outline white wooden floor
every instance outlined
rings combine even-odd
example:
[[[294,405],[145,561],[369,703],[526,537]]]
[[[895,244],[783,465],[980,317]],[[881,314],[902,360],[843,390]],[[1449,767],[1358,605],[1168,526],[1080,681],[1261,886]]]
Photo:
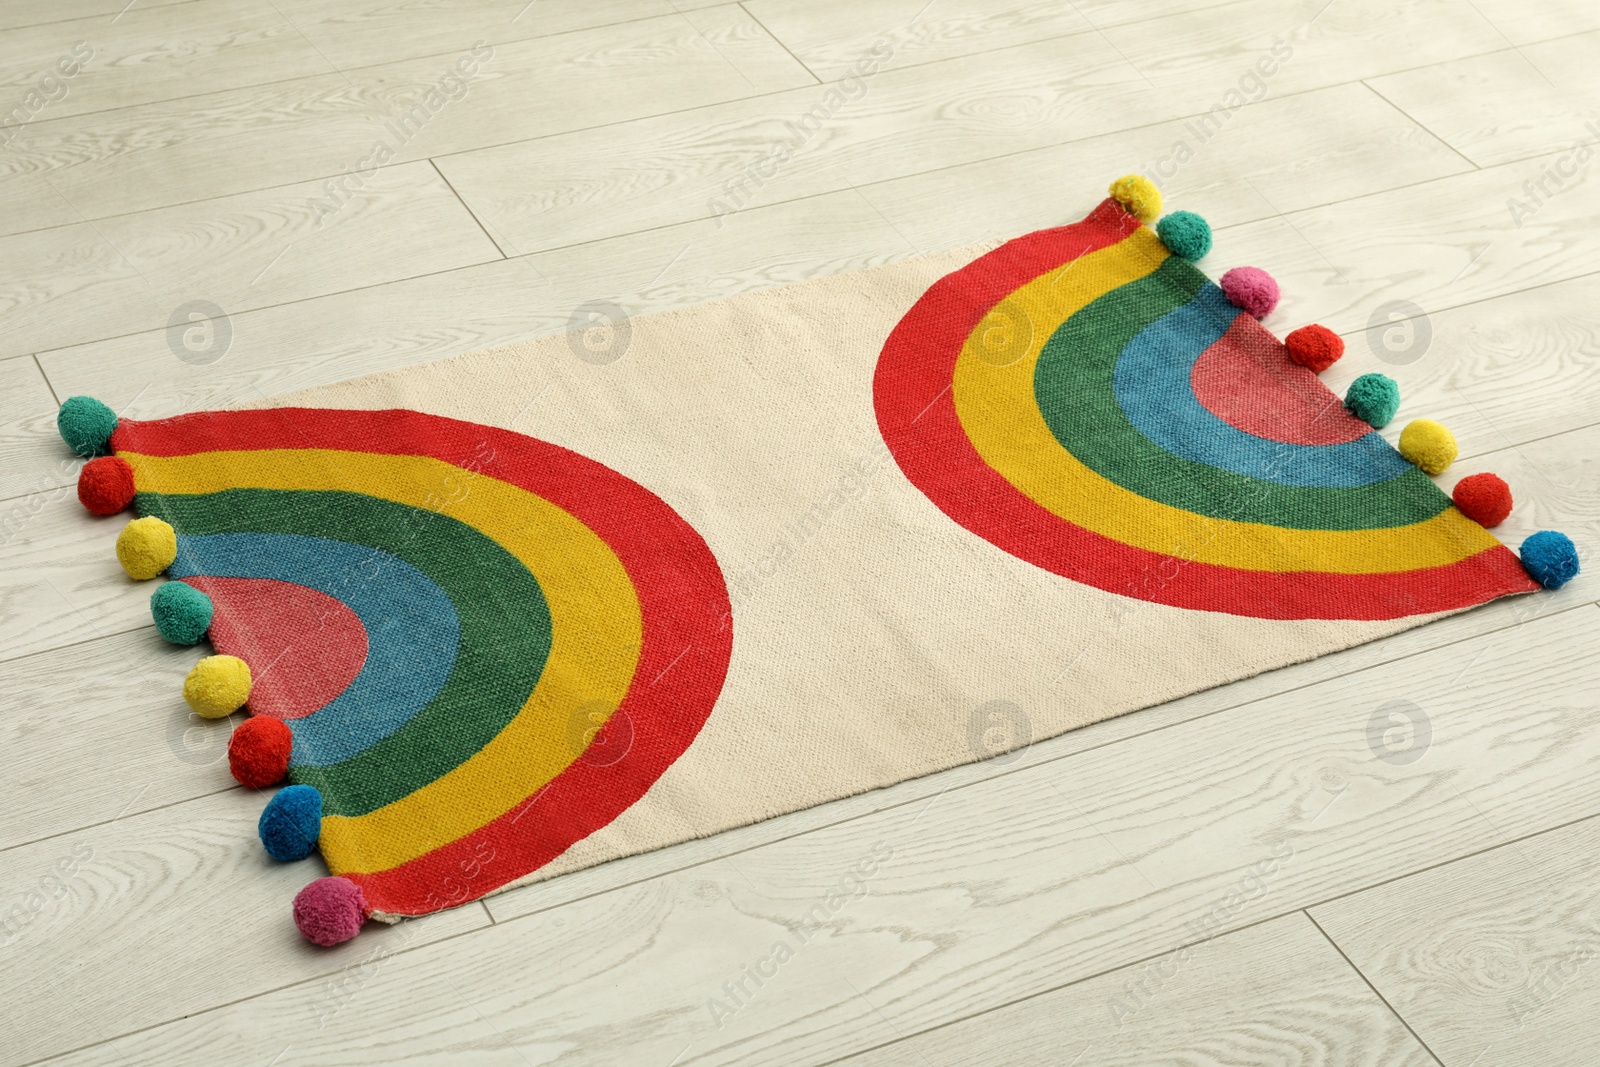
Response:
[[[1019,761],[970,767],[564,878],[317,951],[292,930],[287,904],[307,874],[267,860],[253,834],[260,797],[220,786],[226,726],[195,726],[176,695],[194,651],[165,646],[149,624],[146,593],[108,565],[115,521],[85,515],[52,423],[59,398],[89,392],[140,418],[226,404],[557,330],[583,302],[607,298],[634,314],[1076,220],[1119,173],[1159,166],[1169,204],[1201,212],[1218,230],[1210,271],[1248,262],[1271,269],[1286,291],[1274,330],[1321,320],[1350,343],[1329,384],[1381,369],[1402,382],[1405,415],[1438,417],[1458,433],[1465,457],[1443,480],[1490,468],[1512,481],[1519,507],[1503,535],[1565,529],[1593,567],[1600,530],[1600,177],[1585,145],[1600,141],[1600,7],[1591,0],[744,0],[0,0],[0,777],[0,1065],[703,1064],[1301,1064],[1588,1065],[1600,1060],[1600,618],[1594,578],[1037,744]],[[875,846],[893,854],[825,930],[756,989],[744,970]],[[1375,710],[1408,700],[1432,739],[1397,758],[1368,743]],[[820,107],[827,120],[775,175],[750,177],[788,125]],[[183,340],[168,321],[192,300],[223,308],[227,326]],[[1251,99],[1202,141],[1193,122],[1241,87]],[[436,108],[394,125],[433,86]],[[1410,325],[1369,331],[1396,306]]]

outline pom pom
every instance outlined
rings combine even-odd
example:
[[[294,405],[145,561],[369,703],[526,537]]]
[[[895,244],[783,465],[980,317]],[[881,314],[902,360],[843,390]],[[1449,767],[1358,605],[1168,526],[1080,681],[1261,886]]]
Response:
[[[319,836],[322,817],[322,804],[320,793],[313,787],[305,785],[289,785],[278,791],[267,804],[258,822],[258,832],[265,850],[276,860],[287,862],[303,859],[311,853]]]
[[[295,925],[306,939],[318,945],[331,946],[349,940],[358,934],[366,917],[366,904],[360,887],[348,879],[335,876],[317,879],[301,890],[294,899],[293,910]]]
[[[170,643],[187,646],[195,645],[204,637],[210,625],[214,612],[212,601],[207,594],[181,581],[167,581],[157,588],[151,599],[151,612],[158,631]]]
[[[1509,516],[1513,506],[1512,494],[1507,483],[1495,474],[1485,472],[1469,476],[1458,482],[1453,491],[1452,498],[1457,508],[1470,519],[1486,527],[1496,527]]]
[[[247,720],[233,732],[228,748],[229,767],[234,778],[248,788],[261,788],[281,782],[286,775],[293,744],[292,731],[282,720],[259,714]]]
[[[1360,376],[1350,385],[1345,398],[1345,406],[1354,415],[1376,428],[1381,428],[1389,424],[1397,413],[1400,402],[1399,388],[1394,380],[1380,373],[1368,373]]]
[[[1565,535],[1555,531],[1539,531],[1527,538],[1521,546],[1520,553],[1523,565],[1532,578],[1547,589],[1559,589],[1579,573],[1579,561],[1574,543]]]
[[[1292,331],[1284,341],[1291,359],[1315,373],[1322,373],[1343,355],[1345,346],[1341,337],[1323,325],[1311,324]]]
[[[1274,279],[1266,272],[1258,267],[1234,267],[1222,276],[1220,283],[1226,297],[1234,305],[1258,319],[1263,318],[1275,308],[1279,300],[1280,290]]]
[[[1211,228],[1201,216],[1187,211],[1178,211],[1163,217],[1156,226],[1157,234],[1171,253],[1192,262],[1204,257],[1212,248],[1213,240]]]
[[[213,655],[201,659],[189,672],[183,686],[184,699],[195,713],[206,719],[223,718],[246,704],[251,688],[251,673],[244,660],[228,655]]]
[[[107,405],[93,398],[85,396],[75,396],[67,399],[58,410],[57,426],[62,438],[73,451],[84,456],[101,456],[109,453],[109,441],[117,425],[117,415]]]
[[[1430,475],[1438,475],[1449,467],[1458,454],[1458,446],[1453,434],[1441,424],[1427,419],[1416,419],[1409,423],[1402,432],[1399,443],[1399,452],[1408,460]]]
[[[1148,223],[1156,219],[1161,210],[1162,200],[1160,192],[1152,182],[1140,175],[1128,175],[1114,181],[1109,188],[1109,195],[1142,222]]]
[[[177,544],[175,532],[169,524],[157,517],[148,516],[130,521],[119,534],[116,544],[116,554],[120,563],[129,576],[137,580],[145,580],[155,577],[167,569],[176,558]]]
[[[90,460],[80,471],[77,487],[78,498],[85,508],[94,514],[103,516],[112,515],[125,510],[132,502],[135,494],[133,470],[126,460],[116,456],[103,456]]]

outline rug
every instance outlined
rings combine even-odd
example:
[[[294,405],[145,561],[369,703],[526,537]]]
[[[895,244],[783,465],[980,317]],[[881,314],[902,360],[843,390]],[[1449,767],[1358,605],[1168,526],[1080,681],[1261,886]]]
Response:
[[[1399,406],[1395,382],[1366,374],[1340,399],[1316,377],[1343,351],[1339,336],[1312,324],[1279,341],[1259,321],[1277,302],[1277,284],[1258,268],[1234,268],[1214,284],[1196,266],[1212,236],[1196,214],[1159,215],[1159,193],[1142,179],[1122,179],[1084,221],[1008,241],[759,292],[312,389],[253,407],[152,421],[122,419],[87,397],[62,405],[62,437],[85,455],[79,498],[95,513],[137,512],[117,539],[117,557],[135,580],[159,577],[151,612],[168,641],[212,645],[181,686],[197,714],[235,718],[229,767],[242,785],[264,791],[261,844],[285,862],[319,853],[330,875],[310,881],[291,908],[302,934],[321,945],[351,938],[366,920],[424,915],[533,880],[688,840],[977,760],[1008,757],[1037,739],[1390,634],[1502,596],[1557,586],[1576,573],[1576,552],[1560,533],[1536,533],[1516,555],[1486,530],[1511,510],[1510,488],[1491,474],[1461,480],[1451,497],[1434,482],[1457,448],[1444,426],[1413,419],[1394,448],[1378,431]]]

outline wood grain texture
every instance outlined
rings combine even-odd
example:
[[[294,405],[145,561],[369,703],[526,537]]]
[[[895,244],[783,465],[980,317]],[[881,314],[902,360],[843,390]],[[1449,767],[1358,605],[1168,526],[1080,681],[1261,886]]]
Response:
[[[0,308],[9,326],[0,342],[0,354],[33,352],[138,330],[165,329],[177,307],[198,298],[233,312],[499,258],[499,252],[429,163],[383,167],[361,185],[339,191],[318,182],[0,238]]]
[[[322,1019],[369,1009],[357,998],[389,952],[461,934],[490,922],[480,907],[468,906],[398,927],[375,927],[359,940],[328,951],[306,943],[294,928],[289,907],[296,891],[326,870],[316,861],[283,865],[266,856],[255,831],[265,796],[236,786],[204,799],[113,819],[106,823],[0,853],[0,903],[11,923],[2,930],[9,965],[0,974],[0,992],[7,1005],[7,1036],[0,1048],[0,1062],[11,1066],[93,1043],[145,1024],[141,1020],[176,1017],[219,1003],[231,989],[265,989],[299,981],[299,1019],[270,1052],[252,1054],[264,1062],[296,1038],[308,1038]],[[146,792],[152,767],[110,764],[97,769],[122,789],[122,804],[135,805]],[[211,770],[230,782],[224,767]]]
[[[654,115],[814,82],[814,78],[737,5],[723,5],[613,26],[498,44],[470,80],[417,128],[392,126],[451,75],[465,50],[240,89],[204,92],[187,100],[131,107],[83,118],[50,119],[47,113],[25,127],[0,160],[0,182],[24,175],[27,203],[56,211],[45,192],[52,187],[90,219],[335,176],[361,167],[381,140],[398,163]],[[7,219],[4,229],[32,227]]]
[[[881,41],[894,48],[899,66],[920,64],[1093,30],[1092,24],[1077,5],[1023,0],[965,0],[929,5],[923,0],[823,0],[801,7],[774,0],[751,0],[745,7],[819,77],[831,81],[845,78],[859,60]],[[1125,7],[1123,18],[1140,17]]]
[[[1585,661],[1600,651],[1600,613],[1571,612],[1059,760],[625,888],[562,905],[398,957],[389,971],[393,994],[328,1022],[306,1063],[435,1063],[451,1056],[532,1054],[566,1063],[822,1063],[1117,968],[1514,837],[1559,825],[1600,804],[1600,770],[1587,755],[1600,737],[1600,697]],[[114,1052],[137,1062],[159,1049],[168,1062],[229,1060],[263,1046],[304,1016],[304,991],[291,988],[119,1040]],[[1403,766],[1376,760],[1367,740],[1372,712],[1388,699],[1412,699],[1433,717],[1432,741],[1420,760]],[[710,1005],[747,966],[772,955],[779,938],[789,941],[791,958],[730,1018]],[[436,1011],[417,1013],[401,990],[443,991]],[[490,1029],[462,1032],[462,1005]]]
[[[1595,886],[1600,872],[1600,821],[1592,818],[1315,907],[1313,916],[1448,1066],[1591,1065],[1600,1055],[1600,1037],[1592,1023],[1600,997],[1600,903]]]
[[[823,133],[804,141],[781,166],[766,164],[771,148],[798,143],[793,122],[810,107],[824,105],[824,90],[792,93],[444,158],[438,164],[469,205],[524,253],[709,217],[725,219],[756,206],[858,187],[876,203],[893,202],[897,224],[922,233],[916,241],[926,247],[965,243],[1060,223],[1067,209],[1061,175],[1083,174],[1085,200],[1122,172],[1149,171],[1175,203],[1203,204],[1214,226],[1260,218],[1278,208],[1290,210],[1471,169],[1469,163],[1358,84],[1273,100],[1245,109],[1219,130],[1204,132],[1187,120],[1166,121],[1120,133],[1083,137],[1114,118],[1070,115],[1072,141],[1060,145],[1061,126],[1045,117],[1078,89],[1070,82],[1046,98],[1034,86],[1057,77],[1062,42],[1029,50],[1030,66],[1010,65],[1011,77],[983,93],[950,88],[975,80],[959,66],[976,67],[977,60],[896,71],[893,60],[831,114]],[[1022,94],[1038,99],[1024,108]]]
[[[5,507],[10,500],[74,483],[80,462],[60,447],[60,439],[55,427],[56,402],[38,364],[29,356],[0,360],[0,543],[9,539],[18,528],[15,522],[7,524]]]
[[[1383,432],[1393,441],[1408,420],[1423,416],[1442,422],[1455,433],[1463,456],[1471,457],[1594,424],[1600,397],[1600,273],[1407,319],[1381,314],[1375,326],[1346,332],[1346,355],[1320,377],[1341,396],[1355,378],[1364,373],[1385,373],[1400,383],[1402,404],[1395,422]],[[1453,469],[1439,480],[1448,487],[1460,476]],[[1587,438],[1574,438],[1575,447],[1589,447]],[[1399,316],[1412,309],[1394,307],[1391,314]]]
[[[1251,101],[1265,94],[1299,91],[1506,48],[1506,37],[1467,0],[1409,0],[1399,9],[1389,0],[1321,0],[1286,5],[1275,0],[1240,0],[1217,10],[1192,10],[1154,22],[1109,27],[1102,31],[1106,42],[1146,79],[1162,89],[1191,88],[1202,93],[1207,105],[1225,102],[1230,90]]]
[[[1231,1067],[1242,1064],[1344,1065],[1433,1067],[1435,1061],[1302,912],[1297,912],[1140,965],[1108,974],[838,1062],[843,1067],[1056,1067],[1069,1063],[1100,1067],[1139,1067],[1156,1063],[1200,1067]]]
[[[380,0],[274,0],[281,14],[341,71],[422,56],[464,52],[480,39],[497,45],[512,40],[527,40],[649,18],[669,16],[718,5],[718,0],[595,0],[584,4],[512,3],[507,0],[412,0],[404,5]]]
[[[235,719],[209,722],[191,714],[181,695],[183,677],[205,650],[171,646],[149,627],[100,639],[92,629],[78,634],[79,642],[53,651],[0,663],[0,684],[8,696],[9,712],[0,722],[9,771],[0,784],[0,801],[8,815],[0,832],[0,850],[229,788],[234,784],[227,771],[226,746]],[[129,799],[133,782],[144,788],[137,799]]]
[[[326,72],[329,63],[281,17],[268,0],[198,0],[194,3],[151,6],[136,3],[114,20],[103,15],[6,31],[0,42],[0,98],[9,107],[37,85],[59,56],[69,55],[81,41],[90,54],[77,74],[62,80],[66,89],[42,108],[39,117],[53,119]]]
[[[1477,164],[1486,165],[1565,153],[1576,145],[1600,142],[1600,86],[1595,86],[1591,68],[1600,40],[1600,30],[1470,58],[1451,61],[1371,80],[1372,87]],[[1562,182],[1576,179],[1582,165],[1575,158],[1562,165]],[[1549,180],[1545,187],[1552,192],[1560,186]]]
[[[115,18],[128,4],[128,0],[61,0],[47,5],[41,4],[36,0],[0,0],[0,29],[10,29],[94,17]],[[139,0],[142,6],[164,6],[168,4],[198,2],[198,0]]]
[[[1235,227],[1218,233],[1215,249],[1201,264],[1213,274],[1244,262],[1267,268],[1281,284],[1284,299],[1264,322],[1280,335],[1306,322],[1320,322],[1341,333],[1364,329],[1380,307],[1395,299],[1415,304],[1429,314],[1514,292],[1595,273],[1600,257],[1584,235],[1600,221],[1600,181],[1571,186],[1517,226],[1505,203],[1530,173],[1528,163],[1514,163],[1470,172]]]

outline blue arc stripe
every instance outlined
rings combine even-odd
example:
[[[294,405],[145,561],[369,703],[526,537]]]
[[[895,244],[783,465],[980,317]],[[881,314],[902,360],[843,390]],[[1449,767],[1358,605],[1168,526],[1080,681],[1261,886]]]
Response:
[[[1204,351],[1219,340],[1239,313],[1215,284],[1206,283],[1192,300],[1143,329],[1119,356],[1112,380],[1118,404],[1136,429],[1157,446],[1182,458],[1277,484],[1322,488],[1349,488],[1385,481],[1407,473],[1413,467],[1374,431],[1350,442],[1325,445],[1303,445],[1265,439],[1236,428],[1206,409],[1194,395],[1191,382],[1192,366]]]
[[[367,659],[353,681],[330,702],[309,715],[286,721],[294,735],[293,764],[328,765],[350,758],[398,730],[437,695],[454,668],[461,627],[455,608],[443,590],[420,570],[390,554],[367,546],[302,535],[244,533],[178,536],[178,555],[169,572],[174,578],[199,577],[270,579],[300,585],[330,595],[352,609],[367,632]]]

